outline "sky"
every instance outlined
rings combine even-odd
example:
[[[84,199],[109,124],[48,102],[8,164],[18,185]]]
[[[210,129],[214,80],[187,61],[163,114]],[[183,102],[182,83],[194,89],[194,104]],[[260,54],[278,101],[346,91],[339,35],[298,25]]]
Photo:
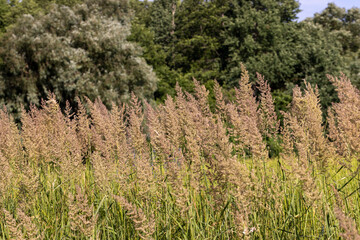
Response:
[[[337,6],[348,9],[354,7],[359,7],[360,9],[360,0],[298,0],[300,4],[300,9],[303,11],[298,14],[299,19],[297,20],[299,21],[303,20],[307,17],[311,17],[315,14],[313,13],[318,13],[325,9],[329,3],[334,2]]]

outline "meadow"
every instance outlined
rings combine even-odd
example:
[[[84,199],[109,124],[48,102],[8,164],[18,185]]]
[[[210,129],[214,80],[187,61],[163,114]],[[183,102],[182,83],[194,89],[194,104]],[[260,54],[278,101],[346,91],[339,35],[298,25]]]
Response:
[[[78,100],[78,108],[75,112],[69,107],[61,110],[55,96],[51,94],[42,104],[41,108],[32,107],[30,111],[23,110],[18,124],[5,109],[0,111],[0,238],[5,239],[260,239],[359,239],[360,207],[359,155],[360,151],[360,93],[345,75],[336,77],[328,75],[329,82],[335,86],[339,100],[330,107],[325,122],[319,102],[318,88],[305,82],[305,88],[294,87],[292,102],[287,111],[281,113],[281,122],[276,113],[269,85],[259,73],[256,85],[259,96],[254,96],[254,86],[250,82],[246,69],[242,67],[243,73],[232,99],[226,99],[220,86],[215,84],[214,91],[216,102],[214,107],[210,107],[208,90],[194,79],[195,90],[193,94],[184,91],[177,85],[175,98],[168,97],[164,104],[155,106],[133,96],[128,104],[113,104],[109,111],[100,100]]]

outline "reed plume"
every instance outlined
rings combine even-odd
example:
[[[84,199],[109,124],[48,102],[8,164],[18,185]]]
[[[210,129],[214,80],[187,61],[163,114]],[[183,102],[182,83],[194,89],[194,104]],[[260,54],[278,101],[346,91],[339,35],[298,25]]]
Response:
[[[203,120],[205,120],[201,118],[201,113],[195,103],[196,100],[193,98],[189,102],[187,98],[191,96],[187,95],[185,98],[185,95],[181,88],[177,84],[176,89],[177,94],[175,102],[177,109],[177,113],[180,123],[182,138],[181,146],[184,157],[184,163],[187,170],[186,171],[189,178],[189,183],[192,188],[198,191],[200,187],[202,175],[201,170],[202,163],[201,150],[202,140],[200,131],[204,128]]]
[[[29,113],[23,113],[22,118],[22,139],[27,157],[35,165],[53,164],[59,167],[65,178],[72,178],[78,176],[79,171],[83,170],[81,153],[76,132],[76,126],[63,115],[57,102],[54,95],[49,94],[49,100],[42,102],[42,109],[37,109],[33,106]]]
[[[188,209],[189,192],[184,186],[184,180],[186,177],[186,170],[187,164],[185,164],[185,156],[184,158],[181,142],[183,137],[183,133],[180,120],[177,116],[178,110],[174,101],[170,96],[168,96],[164,105],[161,105],[154,109],[150,104],[146,103],[147,114],[147,125],[149,129],[150,141],[155,156],[158,162],[159,160],[163,167],[163,173],[157,172],[157,182],[159,183],[164,182],[163,186],[166,190],[167,187],[165,183],[168,183],[171,187],[172,193],[175,197],[175,203],[183,216]]]
[[[119,183],[122,186],[126,186],[124,184],[130,171],[127,162],[132,156],[130,152],[130,148],[127,142],[125,114],[125,105],[117,106],[113,104],[112,111],[107,110],[101,101],[98,98],[93,104],[90,100],[86,100],[90,110],[90,127],[91,147],[93,148],[90,156],[90,160],[93,165],[95,178],[96,183],[104,189],[108,189],[110,183],[115,182]]]
[[[271,92],[270,86],[267,81],[264,80],[264,76],[258,73],[257,74],[257,78],[258,90],[260,91],[259,102],[258,114],[259,118],[259,130],[263,136],[270,138],[275,139],[279,130],[280,122],[277,117],[275,110],[274,101],[272,97]]]
[[[5,216],[5,224],[9,234],[9,239],[18,240],[25,240],[25,239],[20,229],[20,224],[18,223],[17,222],[14,217],[10,212],[3,208],[3,212]]]
[[[224,96],[222,90],[222,88],[217,81],[215,81],[214,86],[215,102],[216,110],[216,114],[220,115],[222,120],[226,120],[226,119],[227,113],[226,115],[227,108]]]
[[[284,153],[281,155],[288,165],[291,166],[291,173],[294,175],[292,180],[298,183],[303,190],[307,198],[313,202],[320,199],[321,194],[313,177],[312,174],[314,167],[318,163],[321,170],[323,170],[327,163],[326,152],[328,149],[326,148],[327,144],[324,134],[324,130],[322,124],[322,114],[319,102],[319,99],[317,87],[313,89],[310,84],[305,81],[306,88],[304,94],[303,94],[298,86],[293,89],[293,98],[289,112],[283,113],[284,117],[284,126],[282,130],[283,137],[283,143]]]
[[[162,160],[162,161],[167,162],[171,158],[174,146],[170,142],[167,129],[165,127],[164,121],[166,118],[166,116],[161,116],[160,109],[154,109],[149,103],[145,102],[146,110],[146,121],[148,128],[150,138],[150,142],[152,147],[155,152],[156,156]]]
[[[235,102],[227,104],[227,113],[229,117],[229,121],[233,127],[229,129],[231,135],[235,140],[237,147],[243,155],[250,154],[256,158],[263,157],[267,156],[267,151],[258,127],[258,120],[259,118],[257,110],[258,109],[258,105],[255,98],[251,83],[249,81],[249,76],[248,72],[243,64],[241,64],[242,75],[239,81],[239,88],[235,88]]]
[[[155,164],[151,159],[150,150],[143,127],[144,115],[140,101],[133,93],[127,111],[127,119],[129,124],[127,129],[128,143],[131,148],[132,154],[130,162],[134,167],[133,171],[136,176],[135,185],[138,185],[137,189],[140,197],[145,197],[149,193],[153,192],[155,188],[155,184],[153,170]]]
[[[142,209],[127,201],[125,197],[119,196],[114,196],[114,198],[125,211],[129,218],[133,221],[135,229],[139,234],[139,236],[143,239],[154,239],[152,235],[154,234],[156,226],[155,222],[152,216],[148,217],[145,214]]]
[[[24,236],[26,239],[33,240],[43,239],[43,237],[40,233],[38,226],[35,223],[36,218],[32,216],[30,217],[22,210],[26,208],[23,206],[17,209],[17,215],[20,220],[21,224],[19,224],[23,227],[24,231]]]
[[[360,91],[352,85],[351,81],[343,73],[339,77],[335,77],[328,75],[329,80],[335,86],[339,101],[338,103],[333,103],[331,108],[329,108],[328,113],[329,133],[329,137],[339,154],[348,158],[353,154],[359,154],[360,152]]]
[[[12,167],[16,168],[20,167],[17,165],[24,161],[24,155],[20,132],[12,116],[8,113],[5,108],[0,110],[0,151],[2,155],[9,163]]]
[[[16,173],[14,173],[7,159],[3,156],[1,152],[0,153],[0,207],[3,200],[8,193],[11,188],[16,186]],[[15,184],[15,186],[12,185]]]
[[[340,227],[344,232],[340,233],[340,237],[341,237],[346,240],[360,240],[360,235],[357,229],[355,221],[344,213],[341,209],[341,208],[344,204],[337,190],[334,186],[333,187],[332,185],[335,198],[335,203],[333,207],[334,212],[337,219]]]
[[[91,154],[92,149],[92,138],[91,123],[86,107],[84,106],[79,98],[75,98],[78,105],[76,115],[75,113],[71,113],[71,109],[69,105],[67,103],[67,107],[65,111],[67,122],[68,120],[71,124],[72,121],[75,126],[76,132],[76,134],[81,152],[82,159],[86,161],[90,154]]]
[[[68,199],[68,204],[69,208],[68,215],[70,226],[72,233],[77,237],[79,233],[82,235],[88,237],[86,238],[91,238],[96,235],[95,232],[95,228],[97,220],[97,216],[94,215],[94,211],[93,206],[89,202],[85,192],[76,184],[76,188],[75,195],[69,192]]]
[[[314,90],[310,84],[305,81],[306,88],[303,95],[299,87],[295,87],[293,90],[293,99],[291,105],[290,111],[284,114],[284,124],[285,132],[282,132],[287,139],[282,142],[288,145],[283,147],[288,151],[295,151],[298,157],[304,161],[318,161],[321,166],[326,166],[327,154],[329,150],[324,134],[324,129],[322,121],[322,113],[319,101],[319,96],[317,86]],[[292,145],[289,150],[289,144]]]

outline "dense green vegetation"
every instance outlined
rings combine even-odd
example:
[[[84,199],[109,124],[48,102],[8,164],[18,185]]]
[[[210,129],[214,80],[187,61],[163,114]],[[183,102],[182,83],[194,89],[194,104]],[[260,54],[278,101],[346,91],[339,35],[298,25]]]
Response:
[[[245,63],[252,78],[258,72],[265,75],[272,87],[277,109],[284,110],[291,99],[291,91],[295,85],[302,85],[303,79],[319,87],[322,106],[326,108],[338,98],[333,88],[326,78],[326,74],[337,74],[343,72],[350,77],[356,86],[360,85],[360,65],[359,61],[360,47],[360,9],[356,8],[346,10],[331,4],[322,12],[301,22],[296,22],[300,4],[295,0],[266,0],[256,1],[234,0],[218,0],[208,1],[186,0],[182,1],[168,0],[143,1],[131,0],[128,4],[125,0],[114,1],[108,6],[103,5],[97,9],[87,6],[96,5],[96,1],[69,0],[34,0],[12,1],[1,0],[0,5],[0,26],[2,34],[0,48],[0,101],[6,104],[12,112],[18,112],[22,103],[27,109],[30,104],[39,105],[40,99],[45,98],[48,91],[55,92],[60,99],[61,106],[65,106],[65,100],[69,100],[74,108],[74,96],[87,95],[93,101],[98,94],[108,107],[112,101],[129,99],[129,91],[136,91],[138,96],[163,102],[168,94],[174,97],[176,81],[185,89],[191,92],[193,88],[192,79],[195,78],[202,83],[211,91],[216,79],[227,91],[233,88],[241,74],[240,62]],[[106,7],[114,7],[113,11],[107,12]],[[48,54],[50,49],[54,49],[53,54]],[[89,15],[98,16],[96,20]],[[153,68],[154,75],[148,65]],[[146,65],[141,58],[146,60]]]
[[[75,96],[86,96],[92,99],[100,97],[108,107],[114,102],[127,100],[132,92],[142,98],[151,98],[156,88],[157,79],[151,68],[140,55],[142,50],[134,43],[130,42],[126,39],[130,35],[129,10],[126,0],[122,2],[104,1],[89,1],[84,4],[78,5],[72,8],[65,6],[56,5],[45,15],[37,17],[26,15],[19,20],[1,39],[0,58],[4,60],[0,64],[0,76],[1,82],[0,99],[12,113],[18,111],[23,104],[27,109],[30,104],[39,104],[39,98],[45,98],[49,91],[55,93],[61,100],[61,106],[65,108],[65,100],[71,101],[69,105],[74,106]]]
[[[333,4],[311,18],[298,22],[299,4],[296,0],[152,0],[0,0],[0,239],[340,239],[359,239],[360,213],[359,174],[360,134],[360,8],[342,9]]]
[[[133,3],[136,7],[135,21],[153,33],[152,37],[153,41],[150,45],[148,37],[145,42],[140,36],[133,39],[142,45],[146,54],[157,48],[162,49],[158,59],[167,64],[153,65],[159,79],[159,87],[156,97],[162,99],[168,94],[173,94],[173,87],[177,81],[190,92],[192,88],[191,83],[193,77],[206,85],[208,89],[212,88],[214,78],[227,89],[231,89],[236,83],[241,74],[240,62],[244,63],[249,70],[251,76],[255,77],[256,71],[265,75],[275,93],[278,106],[282,108],[282,101],[288,103],[292,88],[296,85],[302,84],[302,80],[306,78],[312,85],[319,85],[322,105],[328,107],[330,103],[337,99],[334,90],[327,80],[326,74],[335,74],[342,72],[350,76],[356,86],[359,81],[359,71],[358,64],[359,50],[355,47],[350,50],[343,51],[345,46],[355,45],[359,33],[355,31],[359,26],[359,9],[355,8],[346,11],[331,4],[321,14],[328,17],[320,23],[317,17],[300,22],[296,22],[296,15],[299,11],[299,5],[295,0],[231,1],[218,0],[212,1],[201,1],[185,0],[175,6],[173,1],[156,0],[152,2],[137,2]],[[335,21],[344,22],[338,26],[341,31],[326,26]],[[144,54],[145,59],[152,65],[155,55],[148,56]],[[330,11],[340,11],[344,15],[326,14]]]

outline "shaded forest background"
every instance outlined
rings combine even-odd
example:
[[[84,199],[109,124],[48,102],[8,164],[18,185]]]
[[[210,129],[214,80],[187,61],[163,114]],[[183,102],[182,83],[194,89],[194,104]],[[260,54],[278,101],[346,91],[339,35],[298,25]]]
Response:
[[[100,97],[106,106],[110,107],[112,102],[127,101],[133,91],[138,97],[162,103],[168,95],[174,96],[176,82],[186,91],[193,91],[193,77],[210,90],[210,100],[214,99],[213,92],[214,80],[220,83],[229,99],[233,97],[233,88],[242,74],[240,62],[247,67],[251,79],[255,82],[256,71],[263,74],[272,88],[277,112],[284,110],[291,101],[292,89],[297,85],[304,85],[303,78],[312,85],[318,85],[323,110],[338,100],[334,88],[327,79],[326,74],[338,75],[341,71],[350,78],[355,86],[360,87],[360,8],[344,9],[330,3],[327,8],[304,21],[298,22],[299,4],[296,0],[216,0],[209,1],[189,0],[168,0],[140,1],[136,0],[51,0],[0,0],[0,105],[6,105],[10,112],[19,114],[23,105],[27,110],[32,103],[39,106],[41,98],[46,98],[50,90],[59,98],[60,106],[65,107],[67,101],[76,108],[76,96],[86,96],[93,100]]]

